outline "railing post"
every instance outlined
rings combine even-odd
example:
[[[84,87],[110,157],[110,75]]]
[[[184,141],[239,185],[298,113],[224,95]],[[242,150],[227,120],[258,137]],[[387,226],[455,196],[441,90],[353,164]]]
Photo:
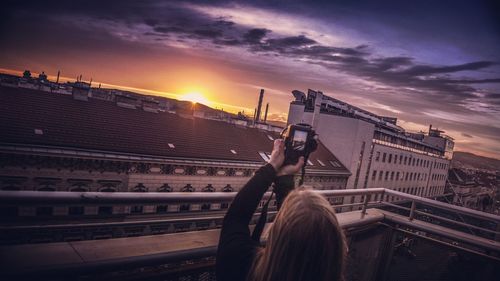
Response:
[[[413,199],[412,202],[409,216],[409,220],[412,221],[414,219],[416,206],[416,203]]]
[[[366,213],[367,206],[371,195],[369,194],[365,196],[362,209],[361,215],[361,219],[363,219]]]
[[[500,242],[500,226],[500,222],[497,222],[496,232],[499,233],[499,234],[496,234],[494,240]]]

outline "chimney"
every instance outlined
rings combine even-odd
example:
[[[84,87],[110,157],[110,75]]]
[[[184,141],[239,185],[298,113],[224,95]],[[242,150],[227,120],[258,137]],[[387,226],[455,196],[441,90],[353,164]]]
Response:
[[[257,110],[255,107],[254,111],[253,120],[255,124],[256,121],[256,116]]]
[[[264,89],[261,89],[259,97],[258,105],[256,114],[256,118],[255,121],[258,122],[260,121],[261,111],[262,107],[262,103],[264,94]]]
[[[266,123],[267,119],[268,111],[269,107],[269,103],[266,104],[264,119],[264,123]]]
[[[90,86],[88,83],[82,82],[74,82],[72,88],[72,95],[75,100],[86,101],[88,101],[89,96]]]
[[[60,71],[58,71],[57,75],[56,84],[60,83],[59,82],[60,75]]]

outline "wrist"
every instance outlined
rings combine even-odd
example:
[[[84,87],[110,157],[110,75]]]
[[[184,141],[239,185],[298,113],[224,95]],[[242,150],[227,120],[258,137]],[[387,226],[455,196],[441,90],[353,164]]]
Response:
[[[276,173],[279,173],[280,171],[280,165],[274,161],[272,160],[271,159],[268,163],[273,167]]]

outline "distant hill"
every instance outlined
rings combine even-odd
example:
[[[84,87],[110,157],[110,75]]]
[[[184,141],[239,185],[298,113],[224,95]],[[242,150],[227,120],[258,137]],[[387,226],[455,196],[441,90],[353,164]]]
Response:
[[[498,159],[491,158],[480,156],[467,152],[456,151],[453,155],[452,164],[453,167],[462,168],[471,168],[480,169],[493,170],[500,171],[500,160]]]

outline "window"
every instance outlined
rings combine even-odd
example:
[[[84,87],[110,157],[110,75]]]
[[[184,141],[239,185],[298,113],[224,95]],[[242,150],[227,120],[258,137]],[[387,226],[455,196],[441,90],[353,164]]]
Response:
[[[142,214],[143,212],[143,206],[135,205],[137,206],[132,206],[131,209],[131,214]]]
[[[389,154],[388,161],[388,163],[391,163],[392,161],[392,154]]]
[[[179,210],[181,212],[188,212],[190,209],[190,205],[188,204],[181,204]]]
[[[159,214],[166,213],[168,212],[168,205],[159,205],[158,207],[157,205],[156,212],[157,213]]]
[[[380,159],[380,152],[378,151],[377,150],[376,155],[375,161],[377,161],[377,163]]]
[[[139,183],[133,188],[133,192],[147,192],[147,188],[141,183]]]
[[[372,174],[372,181],[375,181],[376,180],[376,176],[377,172],[375,169]]]
[[[416,159],[414,157],[412,160],[412,166],[415,166]]]
[[[381,171],[379,172],[379,176],[378,180],[381,181],[383,177],[383,171]]]
[[[394,176],[395,172],[393,171],[392,170],[390,177],[391,182],[393,179],[394,181]]]
[[[409,175],[409,173],[407,172],[405,177],[405,181],[408,181]]]
[[[158,190],[160,192],[172,192],[172,188],[166,183],[162,185]]]
[[[417,159],[416,162],[416,166],[419,166],[420,162],[420,159]]]
[[[325,167],[326,166],[321,160],[317,159],[317,161],[321,166]]]
[[[396,175],[396,180],[399,180],[400,172],[397,172]]]
[[[191,184],[187,184],[187,185],[183,187],[181,191],[184,192],[193,192],[195,191],[194,186],[193,188]]]
[[[384,180],[387,181],[389,176],[389,171],[386,171],[385,175]]]
[[[401,165],[402,164],[403,156],[404,155],[400,155],[399,158],[399,164]]]
[[[383,153],[382,160],[383,163],[387,162],[386,161],[386,153]]]
[[[101,215],[112,215],[113,213],[113,207],[111,206],[100,206],[98,209],[98,214]]]
[[[213,184],[209,184],[205,187],[204,187],[202,191],[205,192],[215,192],[215,188],[211,185]]]
[[[230,184],[227,184],[223,189],[222,191],[225,192],[233,192],[233,189]]]
[[[404,159],[404,165],[407,165],[407,156],[405,156]]]
[[[68,211],[69,215],[84,215],[84,207],[82,206],[70,206]]]
[[[43,207],[37,207],[36,210],[36,215],[39,216],[51,216],[53,213],[53,207],[45,206]]]

